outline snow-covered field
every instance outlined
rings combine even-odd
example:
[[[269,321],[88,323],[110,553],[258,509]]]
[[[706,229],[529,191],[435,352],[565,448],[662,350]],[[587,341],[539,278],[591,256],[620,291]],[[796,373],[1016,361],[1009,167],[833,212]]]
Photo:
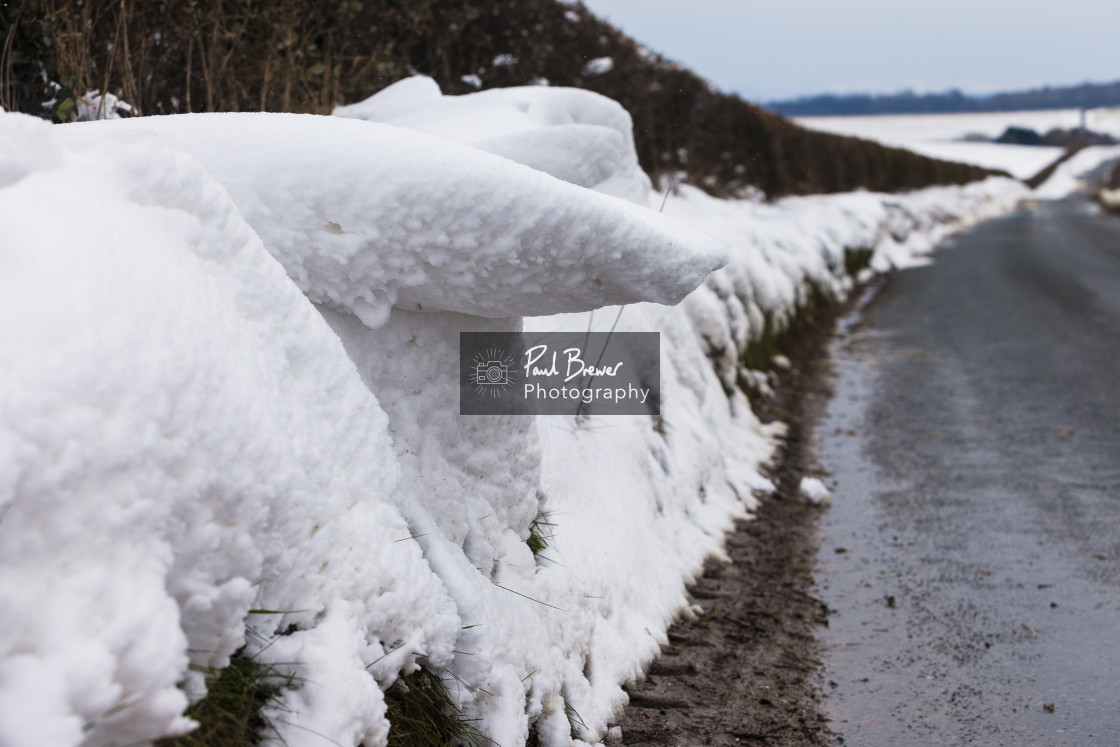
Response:
[[[1071,129],[1081,125],[1080,110],[1061,110],[954,114],[860,116],[848,117],[799,117],[796,122],[810,129],[865,138],[893,146],[905,148],[932,157],[963,162],[1006,171],[1017,178],[1029,178],[1040,171],[1061,155],[1061,148],[1024,146],[965,141],[971,136],[993,139],[998,137],[1010,126],[1030,128],[1043,134],[1054,128]],[[1087,110],[1085,124],[1090,129],[1120,137],[1120,108]]]
[[[1120,146],[1097,146],[1083,149],[1061,164],[1047,180],[1034,190],[1034,196],[1040,199],[1061,199],[1086,187],[1086,180],[1083,178],[1103,165],[1120,158]]]
[[[331,117],[253,114],[186,115],[55,126],[17,114],[0,114],[0,588],[0,744],[41,747],[135,743],[190,728],[182,712],[206,687],[200,668],[224,666],[238,649],[297,678],[265,711],[286,745],[381,745],[388,735],[383,690],[420,665],[440,673],[475,725],[502,747],[524,743],[532,727],[546,746],[601,740],[625,697],[621,683],[639,676],[686,605],[683,588],[770,483],[761,473],[783,429],[758,423],[740,385],[767,386],[767,375],[742,369],[741,354],[767,323],[788,320],[814,284],[842,296],[852,285],[844,273],[845,249],[872,248],[875,270],[920,263],[942,236],[1012,208],[1028,192],[1005,178],[896,196],[862,193],[783,200],[771,205],[715,199],[686,186],[662,203],[637,165],[628,115],[616,103],[587,92],[534,87],[444,98],[429,80],[416,77]],[[663,419],[458,416],[458,333],[491,330],[609,329],[661,333]],[[552,525],[549,547],[535,557],[525,541],[538,515]]]

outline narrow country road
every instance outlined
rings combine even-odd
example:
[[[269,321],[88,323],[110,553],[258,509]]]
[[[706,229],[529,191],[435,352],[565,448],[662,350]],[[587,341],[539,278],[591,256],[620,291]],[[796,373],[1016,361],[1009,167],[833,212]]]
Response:
[[[833,488],[833,508],[822,515],[817,594],[833,609],[825,640],[824,707],[834,731],[849,745],[1120,745],[1120,219],[1102,215],[1082,197],[1032,206],[968,232],[937,253],[933,266],[899,273],[863,312],[861,322],[833,347],[836,394],[816,431],[816,454]]]

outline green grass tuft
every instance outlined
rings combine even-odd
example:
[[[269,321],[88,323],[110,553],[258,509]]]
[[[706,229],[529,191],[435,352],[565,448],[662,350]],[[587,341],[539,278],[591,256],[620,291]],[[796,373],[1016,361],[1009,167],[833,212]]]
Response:
[[[280,674],[272,667],[245,656],[240,651],[231,657],[230,666],[220,670],[206,670],[208,694],[187,710],[187,715],[201,724],[196,730],[187,735],[162,739],[155,742],[156,747],[248,747],[259,743],[262,738],[276,730],[262,714],[262,709],[284,689],[293,686],[293,677]],[[388,747],[451,747],[456,744],[474,747],[495,747],[494,743],[480,732],[456,705],[440,673],[423,668],[400,678],[385,694],[390,729]]]
[[[455,704],[440,673],[422,667],[415,672],[401,677],[385,694],[390,728],[388,747],[449,747],[463,743],[475,747],[491,747],[495,744],[480,732]]]
[[[844,253],[844,261],[846,274],[853,279],[864,269],[869,267],[873,254],[873,249],[869,248],[858,248],[846,247]]]
[[[549,520],[551,516],[550,512],[540,511],[532,521],[529,528],[530,534],[526,542],[535,557],[548,548],[549,542],[553,537],[552,527],[557,526]]]
[[[292,685],[293,676],[280,674],[270,665],[263,664],[238,652],[231,657],[229,666],[220,670],[204,669],[207,680],[207,694],[187,710],[186,715],[198,722],[199,727],[187,735],[157,740],[156,747],[244,747],[258,743],[262,736],[274,729],[261,712],[264,706],[276,699],[281,690]]]
[[[576,709],[566,699],[564,702],[565,713],[569,722],[570,730],[570,739],[575,740],[581,738],[577,725],[585,731],[589,730]]]

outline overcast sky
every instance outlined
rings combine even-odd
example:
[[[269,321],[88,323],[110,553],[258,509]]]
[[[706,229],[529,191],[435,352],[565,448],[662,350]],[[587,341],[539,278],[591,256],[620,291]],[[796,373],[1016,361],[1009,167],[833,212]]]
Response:
[[[653,50],[684,64],[722,89],[756,102],[823,92],[894,92],[908,88],[921,92],[958,88],[977,93],[1086,82],[1108,82],[1120,79],[1120,2],[1114,0],[923,0],[607,0],[583,0],[586,6]]]

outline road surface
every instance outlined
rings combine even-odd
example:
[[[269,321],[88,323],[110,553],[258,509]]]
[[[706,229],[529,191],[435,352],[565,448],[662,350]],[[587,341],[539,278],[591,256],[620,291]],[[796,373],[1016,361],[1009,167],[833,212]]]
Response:
[[[1082,197],[1035,206],[977,227],[937,253],[935,265],[899,273],[862,313],[860,324],[833,346],[837,393],[816,430],[817,454],[833,488],[833,507],[822,516],[818,595],[834,610],[825,634],[824,709],[846,745],[1120,745],[1120,219],[1102,215]]]

